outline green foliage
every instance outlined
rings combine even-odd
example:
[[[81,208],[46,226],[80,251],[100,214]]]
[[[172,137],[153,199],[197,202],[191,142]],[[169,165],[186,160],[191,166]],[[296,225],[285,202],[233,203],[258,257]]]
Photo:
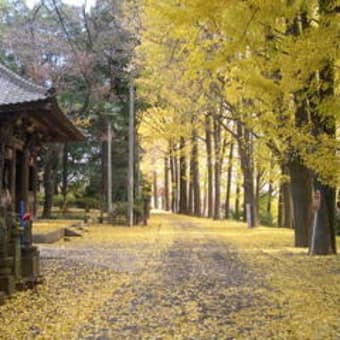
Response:
[[[114,215],[119,216],[127,216],[128,212],[128,203],[124,201],[119,201],[121,202],[115,202],[114,207]],[[143,212],[144,202],[143,200],[135,200],[134,205],[134,211],[135,215],[139,217],[142,216]]]
[[[100,207],[100,203],[97,197],[83,196],[81,197],[76,199],[74,205],[78,208],[85,209],[86,212],[88,212],[92,209],[99,209]]]
[[[242,210],[237,213],[237,212],[232,210],[230,213],[231,215],[231,219],[238,221],[241,221],[243,217],[243,210]]]
[[[127,216],[128,206],[127,202],[121,202],[117,201],[119,202],[115,202],[114,207],[114,215],[117,216]]]
[[[66,197],[66,203],[64,200],[64,196],[60,194],[56,195],[54,195],[53,199],[54,205],[60,209],[61,210],[66,210],[70,207],[75,206],[76,200],[76,199],[73,194],[68,194]]]
[[[124,15],[123,8],[125,2],[116,2],[105,0],[97,3],[89,12],[83,13],[80,7],[65,4],[61,1],[48,1],[32,9],[28,8],[23,1],[14,1],[6,0],[6,7],[0,7],[0,61],[40,84],[52,86],[57,90],[58,101],[66,115],[84,132],[88,139],[86,143],[69,143],[67,153],[67,168],[62,169],[62,161],[58,167],[57,185],[62,188],[62,180],[67,180],[67,195],[82,196],[87,187],[91,187],[92,196],[99,200],[106,195],[103,191],[106,173],[102,165],[102,156],[105,152],[106,143],[107,119],[113,120],[113,176],[115,180],[113,190],[114,199],[122,200],[126,197],[127,149],[128,97],[129,73],[127,69],[132,57],[132,51],[136,42],[129,31],[123,25]],[[119,107],[114,116],[108,116],[115,107]],[[62,200],[56,197],[59,207]],[[44,160],[38,165],[43,169]]]
[[[44,202],[44,194],[42,192],[38,192],[37,195],[37,200],[38,206],[42,206]]]
[[[260,221],[261,225],[273,227],[271,226],[274,226],[274,222],[272,214],[270,212],[264,211],[266,212],[261,213],[260,217]]]
[[[336,230],[338,235],[340,235],[340,209],[338,209],[336,215]]]
[[[272,211],[270,212],[267,211],[268,201],[268,193],[267,193],[260,195],[259,204],[259,211],[260,217],[259,215],[260,224],[266,226],[274,226],[275,224],[274,217],[276,209],[277,198],[276,197],[272,197],[272,208],[271,206]]]

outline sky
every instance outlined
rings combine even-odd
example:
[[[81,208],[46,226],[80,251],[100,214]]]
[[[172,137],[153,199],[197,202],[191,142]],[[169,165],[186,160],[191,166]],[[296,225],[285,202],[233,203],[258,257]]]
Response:
[[[87,3],[87,10],[95,4],[96,0],[67,0],[63,0],[64,3],[76,6],[82,6],[85,2],[86,1]],[[26,0],[26,4],[31,8],[38,2],[40,1],[38,0]]]

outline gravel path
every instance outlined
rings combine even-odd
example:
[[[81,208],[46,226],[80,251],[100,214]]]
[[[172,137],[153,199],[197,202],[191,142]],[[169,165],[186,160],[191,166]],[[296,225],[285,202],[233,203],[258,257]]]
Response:
[[[129,268],[132,275],[131,280],[119,289],[97,310],[96,317],[88,321],[79,334],[79,338],[94,339],[233,339],[233,336],[228,336],[232,327],[231,314],[259,303],[259,298],[253,294],[254,286],[259,284],[259,279],[240,261],[236,252],[215,237],[206,234],[204,228],[175,216],[168,215],[164,217],[164,224],[160,227],[157,238],[153,244],[147,248],[136,245],[141,263],[132,266],[127,250],[120,249],[118,258],[121,268]],[[171,242],[164,246],[170,234]],[[247,332],[246,328],[238,332]],[[122,263],[125,257],[126,263]]]
[[[43,284],[16,294],[4,305],[0,307],[0,340],[50,339],[63,340],[83,339],[112,340],[184,339],[207,340],[304,339],[339,339],[339,324],[336,303],[338,296],[336,269],[339,263],[338,257],[308,258],[299,251],[288,251],[287,247],[293,238],[280,230],[274,231],[262,228],[249,231],[242,225],[236,226],[227,222],[215,223],[208,220],[166,214],[153,216],[151,226],[128,228],[96,225],[89,227],[89,232],[83,238],[72,238],[70,242],[61,242],[51,245],[41,245]]]

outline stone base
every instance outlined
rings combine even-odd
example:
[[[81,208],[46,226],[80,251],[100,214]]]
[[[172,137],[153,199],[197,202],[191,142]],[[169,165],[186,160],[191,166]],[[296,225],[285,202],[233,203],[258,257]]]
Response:
[[[38,247],[30,246],[24,246],[23,248],[22,246],[21,267],[22,271],[21,273],[22,278],[25,283],[29,285],[30,283],[35,284],[33,283],[37,282],[40,277],[40,265],[39,252],[37,248]]]
[[[64,227],[51,232],[42,234],[34,234],[33,237],[33,242],[36,243],[53,243],[58,241],[64,237],[65,233]]]
[[[0,276],[0,292],[7,294],[5,295],[10,295],[14,294],[15,290],[15,279],[13,275],[4,275]]]
[[[5,257],[1,257],[0,255],[0,276],[5,275],[11,274],[12,273],[12,269],[11,269],[13,265],[13,257],[9,256]]]
[[[65,236],[68,237],[82,237],[81,231],[78,230],[73,228],[65,228]]]
[[[22,291],[26,290],[27,287],[26,286],[25,282],[22,280],[18,281],[16,283],[16,291]]]
[[[4,304],[5,302],[5,294],[2,292],[0,292],[0,306]]]
[[[21,238],[17,237],[11,241],[9,247],[9,253],[11,257],[12,255],[13,261],[11,268],[12,266],[12,273],[18,281],[21,277],[21,248],[20,239]]]
[[[0,259],[0,292],[3,292],[4,294],[11,295],[15,292],[15,278],[12,272],[13,261],[13,257],[5,257]]]

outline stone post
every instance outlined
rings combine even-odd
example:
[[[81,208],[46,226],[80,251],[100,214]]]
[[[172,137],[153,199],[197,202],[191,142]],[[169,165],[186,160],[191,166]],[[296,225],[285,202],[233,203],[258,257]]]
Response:
[[[14,294],[15,288],[15,279],[13,273],[13,257],[10,256],[9,248],[10,240],[10,231],[9,227],[7,223],[7,210],[5,202],[7,198],[1,197],[0,212],[0,291],[8,295]]]
[[[37,283],[40,277],[40,255],[37,247],[32,245],[32,224],[31,215],[27,212],[22,218],[22,223],[24,226],[24,237],[22,238],[23,242],[21,246],[21,271],[22,277],[26,285],[31,286]]]
[[[22,271],[21,264],[22,260],[21,259],[21,241],[20,241],[24,231],[18,222],[17,217],[15,213],[7,213],[7,225],[10,231],[9,250],[9,254],[13,259],[12,270],[12,274],[14,277],[17,288],[21,286],[22,277],[21,272]]]

